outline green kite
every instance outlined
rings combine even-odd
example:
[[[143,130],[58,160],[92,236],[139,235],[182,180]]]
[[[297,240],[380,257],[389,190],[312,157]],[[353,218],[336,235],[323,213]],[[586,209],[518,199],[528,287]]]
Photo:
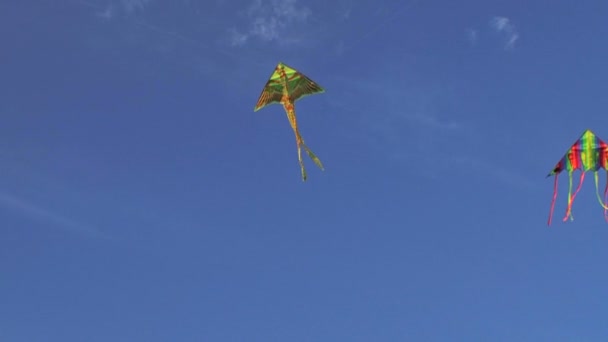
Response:
[[[278,103],[282,104],[292,128],[295,134],[298,152],[299,163],[301,168],[302,180],[306,181],[307,177],[301,154],[301,148],[303,147],[309,156],[320,169],[324,170],[323,166],[320,160],[306,145],[298,130],[295,111],[295,101],[305,96],[324,92],[324,89],[306,76],[294,69],[282,63],[279,63],[266,84],[260,96],[254,109],[254,112],[272,103]]]

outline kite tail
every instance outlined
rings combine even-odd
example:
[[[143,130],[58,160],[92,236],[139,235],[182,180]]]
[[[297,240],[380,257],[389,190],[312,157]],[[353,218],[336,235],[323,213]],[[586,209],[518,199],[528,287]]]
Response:
[[[322,163],[318,157],[313,153],[299,136],[299,133],[296,133],[299,139],[298,140],[298,158],[301,169],[302,176],[302,180],[306,182],[307,176],[302,158],[301,149],[303,147],[305,151],[306,151],[308,155],[318,167],[322,170],[324,170],[323,164]]]
[[[608,170],[606,173],[606,183],[604,191],[604,203],[607,204],[608,204]],[[608,222],[608,208],[605,207],[604,210],[604,217],[607,222]]]
[[[298,153],[298,159],[300,166],[301,170],[302,180],[305,181],[307,180],[307,175],[302,157],[301,150],[301,146],[305,146],[303,140],[300,135],[297,127],[293,129],[296,136],[296,141]]]
[[[325,170],[320,160],[306,145],[298,130],[295,112],[292,105],[284,105],[290,124],[294,132],[296,138],[296,142],[298,150],[298,158],[301,169],[302,177],[303,181],[306,181],[307,177],[304,165],[301,154],[301,148],[304,148],[308,155],[321,170]]]
[[[563,219],[564,223],[569,217],[572,222],[573,218],[572,211],[572,206],[575,198],[582,186],[584,180],[585,174],[585,172],[581,171],[581,174],[578,187],[577,188],[574,193],[574,194],[571,193],[572,187],[572,173],[569,173],[569,194],[567,210],[566,214]],[[597,176],[596,179],[597,181]]]
[[[302,158],[301,153],[301,148],[299,144],[298,145],[298,159],[301,169],[302,180],[305,181],[307,180],[307,176]]]
[[[296,117],[294,107],[292,103],[284,104],[284,108],[286,112],[289,122],[294,132],[296,138],[296,142],[298,151],[298,159],[301,169],[302,180],[306,182],[307,176],[301,154],[301,148],[303,145],[308,152],[308,148],[304,144],[304,142],[298,130]]]
[[[318,157],[310,150],[306,144],[302,141],[302,145],[309,156],[318,167],[322,170],[324,170],[323,164],[322,163]]]
[[[598,173],[596,170],[594,173],[596,192],[597,198],[600,204],[603,207],[604,211],[604,215],[606,219],[606,212],[608,209],[608,205],[604,202],[606,202],[606,197],[608,194],[608,182],[607,184],[604,193],[604,200],[600,197],[599,192],[599,180]]]
[[[557,175],[555,175],[554,178],[554,187],[552,200],[550,208],[550,213],[548,221],[548,225],[550,226],[552,221],[552,217],[553,215],[555,202],[557,197],[558,179]]]

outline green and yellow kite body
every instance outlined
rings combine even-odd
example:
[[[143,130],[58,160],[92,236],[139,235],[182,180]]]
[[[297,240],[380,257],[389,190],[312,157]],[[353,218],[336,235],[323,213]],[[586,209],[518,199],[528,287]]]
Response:
[[[303,147],[309,156],[322,171],[324,169],[322,164],[318,157],[308,148],[300,134],[298,129],[295,111],[295,101],[305,96],[324,92],[324,89],[306,76],[282,63],[279,63],[265,86],[255,107],[254,111],[257,111],[267,105],[274,103],[278,103],[282,104],[295,135],[298,152],[298,158],[301,169],[302,178],[304,182],[307,177],[301,154],[301,148]]]

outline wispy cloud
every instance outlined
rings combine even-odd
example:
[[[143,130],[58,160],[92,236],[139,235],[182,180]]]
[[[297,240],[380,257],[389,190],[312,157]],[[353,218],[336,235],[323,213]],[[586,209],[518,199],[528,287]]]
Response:
[[[519,35],[517,31],[515,26],[512,24],[510,18],[497,16],[493,18],[490,22],[490,26],[497,32],[505,36],[505,42],[504,46],[505,50],[510,50],[514,48],[516,42],[519,38]]]
[[[445,121],[440,119],[431,113],[429,112],[418,112],[404,116],[408,121],[414,122],[431,129],[438,130],[447,130],[451,131],[458,130],[465,128],[465,126],[463,123],[454,121]]]
[[[254,0],[246,12],[246,16],[248,20],[248,28],[242,32],[233,27],[230,31],[230,43],[234,46],[239,46],[244,44],[252,38],[267,42],[280,40],[284,42],[287,29],[294,24],[306,22],[308,18],[312,13],[310,9],[306,7],[300,7],[296,4],[297,0]],[[294,37],[289,37],[288,41],[294,41]]]
[[[335,97],[326,100],[333,106],[340,108],[340,112],[349,112],[349,123],[355,121],[348,130],[366,139],[369,146],[392,161],[406,165],[414,160],[421,165],[433,165],[437,167],[408,170],[418,176],[434,178],[446,170],[453,169],[463,173],[475,170],[488,179],[497,181],[500,186],[520,189],[535,186],[526,176],[500,162],[486,156],[491,155],[491,146],[480,146],[479,142],[495,138],[471,119],[462,103],[462,83],[448,84],[441,82],[428,82],[404,81],[398,76],[402,71],[389,63],[385,63],[391,66],[384,69],[380,66],[376,67],[377,75],[383,75],[381,79],[374,79],[367,81],[346,78],[333,80],[341,86],[335,86]],[[351,99],[374,99],[374,101],[355,101]],[[411,71],[407,68],[407,73],[411,75]]]
[[[505,167],[482,160],[475,157],[449,155],[443,162],[450,165],[461,165],[463,168],[477,170],[477,173],[486,175],[508,186],[518,188],[530,189],[538,186],[538,183],[534,182],[525,176]]]
[[[94,38],[88,43],[95,48],[109,48],[116,49],[123,46],[138,46],[140,53],[150,52],[161,55],[164,59],[154,58],[154,63],[169,63],[191,69],[201,74],[218,76],[225,73],[229,60],[242,60],[243,56],[240,52],[226,47],[225,32],[225,26],[221,25],[220,14],[221,6],[228,6],[233,4],[221,4],[221,0],[216,0],[216,7],[206,3],[183,1],[176,1],[179,10],[169,11],[171,16],[179,16],[177,20],[185,20],[180,29],[174,27],[170,28],[154,23],[145,12],[152,4],[159,6],[155,9],[158,13],[162,13],[171,6],[175,7],[175,3],[147,0],[106,0],[95,2],[88,0],[69,0],[75,3],[94,9],[94,15],[104,21],[104,25],[116,28],[99,35],[103,39]],[[210,17],[202,23],[198,21],[194,24],[186,21],[199,17],[195,10],[199,7],[205,7]],[[256,52],[249,52],[245,63],[240,63],[239,67],[245,68],[258,63]],[[249,36],[233,31],[231,38],[235,44],[243,44]],[[285,12],[289,13],[289,6],[282,5],[276,8],[279,14],[285,16]],[[185,32],[184,27],[196,27],[197,31],[202,34],[192,35]],[[239,75],[234,67],[230,65],[230,71]],[[191,16],[184,18],[184,14],[194,12]]]
[[[95,228],[81,223],[28,202],[6,193],[0,192],[0,206],[6,207],[6,208],[18,211],[32,219],[45,222],[66,230],[86,235],[90,237],[106,238],[107,236]]]
[[[140,11],[144,9],[146,5],[150,3],[152,1],[150,0],[121,0],[122,4],[125,10],[128,14],[132,13],[135,11]]]
[[[249,37],[246,33],[242,33],[233,28],[229,30],[230,40],[230,44],[233,46],[239,46],[244,45],[247,41]]]
[[[118,0],[109,2],[104,7],[103,5],[91,2],[88,0],[71,0],[73,1],[87,6],[95,9],[97,16],[103,19],[108,20],[115,18],[117,14],[117,6],[120,13],[120,8],[122,8],[122,13],[126,15],[130,15],[136,13],[134,12],[143,11],[145,8],[152,0]]]
[[[340,13],[340,17],[342,20],[346,20],[350,18],[351,13],[351,9],[349,8],[344,10]]]
[[[452,104],[457,100],[452,86],[444,85],[408,83],[399,78],[400,71],[387,62],[385,67],[377,66],[377,75],[382,78],[366,81],[358,79],[340,79],[340,90],[331,101],[331,105],[339,107],[343,111],[348,111],[351,119],[358,118],[359,126],[353,128],[360,131],[359,135],[367,138],[370,144],[392,159],[404,161],[429,155],[428,151],[446,151],[445,146],[466,140],[470,136],[474,135],[475,128],[471,123],[455,115]],[[350,99],[374,99],[374,101],[363,101],[355,103]]]
[[[97,12],[97,16],[106,20],[109,20],[113,18],[115,14],[114,12],[114,8],[112,5],[108,5],[108,7],[104,10],[100,12]]]
[[[469,28],[470,29],[465,30],[467,40],[473,45],[475,45],[477,42],[478,38],[478,34],[477,30]]]

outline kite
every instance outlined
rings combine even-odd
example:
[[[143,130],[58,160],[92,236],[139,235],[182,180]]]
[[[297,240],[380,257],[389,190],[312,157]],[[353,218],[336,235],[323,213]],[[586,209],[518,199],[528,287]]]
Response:
[[[294,69],[282,63],[279,63],[266,84],[260,96],[254,109],[254,112],[272,103],[278,103],[282,104],[295,135],[298,152],[298,158],[301,169],[302,179],[305,182],[307,177],[301,154],[301,148],[304,148],[308,155],[321,170],[325,170],[319,158],[308,148],[299,132],[296,119],[295,108],[295,102],[302,97],[318,93],[323,93],[324,89],[306,76]]]
[[[550,225],[552,219],[555,201],[557,196],[558,176],[562,171],[567,170],[569,178],[568,205],[563,221],[573,220],[572,211],[572,207],[574,200],[582,185],[586,171],[593,171],[595,180],[596,193],[598,201],[604,209],[604,217],[608,222],[608,145],[600,139],[590,130],[586,130],[582,135],[571,147],[553,169],[547,176],[555,176],[553,196],[548,223]],[[604,192],[604,197],[602,201],[599,192],[598,172],[601,168],[607,171],[607,183]],[[572,193],[572,175],[575,170],[581,170],[579,184],[574,193]]]

